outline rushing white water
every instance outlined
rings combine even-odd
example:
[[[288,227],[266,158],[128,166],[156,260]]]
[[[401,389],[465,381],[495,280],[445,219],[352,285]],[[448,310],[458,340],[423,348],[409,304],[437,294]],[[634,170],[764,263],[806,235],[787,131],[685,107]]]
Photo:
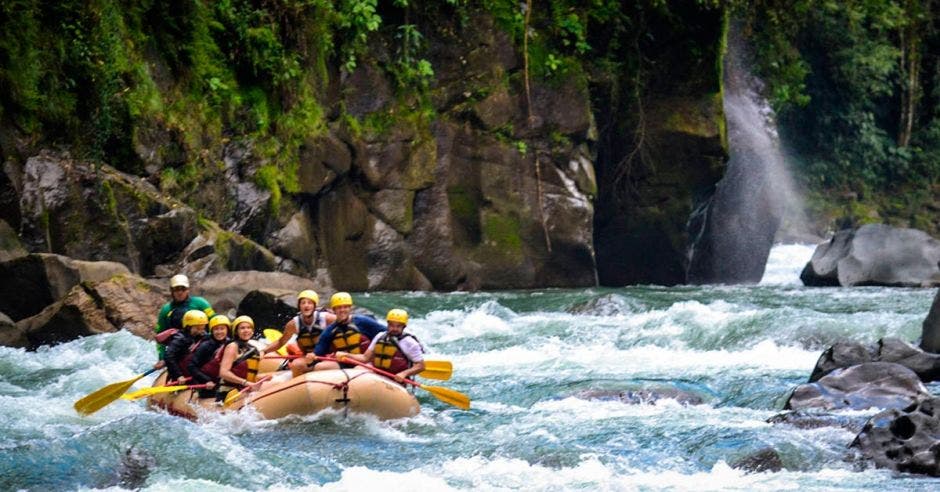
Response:
[[[107,383],[130,378],[152,363],[153,345],[126,332],[93,336],[33,352],[0,347],[0,490],[142,489],[147,490],[469,490],[925,490],[940,486],[939,479],[896,475],[860,465],[848,447],[855,434],[839,427],[804,430],[767,423],[781,408],[791,388],[805,381],[822,349],[844,336],[867,343],[884,336],[916,339],[934,292],[926,290],[869,288],[837,289],[804,288],[795,279],[811,246],[777,246],[763,286],[701,286],[435,294],[392,293],[356,295],[358,303],[378,313],[399,305],[413,313],[412,330],[435,356],[455,363],[451,381],[425,381],[464,392],[473,399],[471,411],[460,411],[419,390],[422,412],[414,418],[390,422],[333,412],[266,422],[251,412],[206,415],[195,423],[146,409],[141,402],[117,401],[85,419],[74,413],[72,402]],[[730,467],[736,460],[769,446],[779,454],[784,470],[752,474]],[[665,397],[628,404],[619,395],[637,391],[659,392]],[[871,412],[846,413],[846,417],[866,418]]]
[[[777,245],[772,248],[769,255],[764,275],[759,285],[802,285],[800,274],[813,255],[816,245],[804,244],[788,244],[784,245]]]

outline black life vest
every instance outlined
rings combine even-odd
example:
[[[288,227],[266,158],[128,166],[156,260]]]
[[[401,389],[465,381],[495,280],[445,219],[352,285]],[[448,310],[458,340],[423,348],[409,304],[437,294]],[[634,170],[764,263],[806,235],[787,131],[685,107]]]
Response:
[[[404,333],[399,336],[393,336],[384,331],[378,338],[373,348],[373,365],[389,372],[398,373],[411,367],[415,364],[401,349],[398,342],[407,337],[410,337],[421,346],[422,352],[424,352],[423,347],[416,337],[408,333]]]
[[[344,351],[353,354],[360,354],[366,351],[370,343],[370,339],[361,333],[358,327],[351,321],[346,324],[334,326],[333,330],[332,347],[332,352]]]
[[[323,310],[315,310],[313,314],[313,323],[310,325],[305,325],[302,320],[302,315],[298,314],[294,319],[295,325],[297,328],[297,337],[296,342],[304,354],[312,353],[323,331]]]
[[[180,370],[183,377],[190,377],[188,367],[191,360],[194,355],[196,350],[206,339],[201,337],[200,339],[191,344],[186,355],[182,359],[179,364]]]

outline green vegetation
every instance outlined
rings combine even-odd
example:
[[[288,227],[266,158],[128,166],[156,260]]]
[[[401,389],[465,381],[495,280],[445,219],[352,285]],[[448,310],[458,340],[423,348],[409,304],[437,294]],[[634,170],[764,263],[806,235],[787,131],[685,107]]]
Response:
[[[885,193],[901,194],[930,186],[940,180],[940,74],[937,56],[940,40],[936,3],[928,0],[856,0],[840,1],[802,0],[791,2],[760,0],[738,6],[746,19],[757,62],[780,118],[782,133],[804,159],[801,175],[815,188],[853,190],[870,199]]]
[[[519,63],[500,80],[468,80],[461,112],[502,84],[514,96],[529,92],[529,79],[550,83],[575,81],[590,88],[598,126],[617,138],[600,139],[600,154],[627,171],[610,173],[612,187],[633,194],[655,167],[645,148],[646,102],[658,98],[721,93],[721,59],[729,17],[741,18],[767,91],[779,116],[782,134],[801,158],[800,177],[825,202],[827,196],[853,196],[820,206],[866,221],[875,215],[912,224],[934,223],[918,207],[931,207],[940,181],[940,36],[936,0],[697,0],[693,2],[658,0],[550,0],[542,2],[511,0],[284,0],[276,2],[241,0],[158,2],[8,0],[0,5],[0,123],[33,148],[65,146],[75,155],[104,161],[123,171],[144,176],[154,171],[161,190],[187,200],[198,195],[204,182],[221,175],[223,147],[230,142],[245,142],[256,162],[251,180],[271,193],[270,207],[276,212],[288,194],[297,192],[298,153],[304,142],[337,123],[358,138],[379,135],[405,127],[415,129],[419,140],[431,139],[430,124],[444,105],[434,81],[441,75],[433,44],[441,39],[451,40],[485,16],[506,32]],[[379,71],[394,87],[393,101],[380,111],[352,116],[337,93],[338,79],[366,65]],[[490,133],[522,154],[534,152],[544,135],[519,137],[509,122]],[[547,144],[561,150],[578,142],[550,128]],[[674,126],[685,130],[710,122],[674,114]],[[4,158],[18,158],[19,146],[2,141]],[[471,207],[458,202],[455,214]]]

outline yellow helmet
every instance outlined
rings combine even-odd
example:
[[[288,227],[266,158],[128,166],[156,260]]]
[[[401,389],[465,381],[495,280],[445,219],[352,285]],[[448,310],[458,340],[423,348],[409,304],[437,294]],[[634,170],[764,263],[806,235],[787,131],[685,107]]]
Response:
[[[231,332],[233,337],[235,336],[238,326],[243,323],[248,323],[252,327],[253,331],[255,326],[253,319],[247,315],[243,315],[235,318],[231,324]]]
[[[314,304],[319,305],[319,299],[318,295],[315,291],[311,290],[302,290],[298,295],[298,307],[301,299],[308,299],[314,302]]]
[[[397,322],[407,326],[408,320],[408,315],[406,311],[402,309],[391,309],[388,313],[386,317],[387,322]]]
[[[205,312],[198,310],[190,310],[185,313],[182,320],[182,325],[184,329],[191,326],[200,325],[204,325],[208,323],[208,318]]]
[[[340,306],[351,306],[353,303],[351,295],[347,292],[338,292],[333,294],[331,298],[331,307],[334,308]]]
[[[217,326],[223,325],[227,326],[231,326],[231,323],[228,317],[220,314],[215,316],[209,320],[209,329],[210,331]]]

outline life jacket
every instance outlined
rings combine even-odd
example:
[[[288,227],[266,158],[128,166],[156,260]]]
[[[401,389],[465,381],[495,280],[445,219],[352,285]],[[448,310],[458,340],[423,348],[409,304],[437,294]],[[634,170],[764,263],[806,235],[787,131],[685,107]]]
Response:
[[[404,333],[399,336],[393,336],[384,331],[378,338],[373,349],[373,365],[377,367],[393,373],[397,373],[412,367],[414,364],[401,349],[399,345],[399,341],[407,337],[414,339],[424,351],[423,347],[416,337],[408,333]]]
[[[179,364],[180,370],[183,377],[190,377],[188,366],[191,360],[200,344],[206,341],[205,337],[200,339],[191,344],[186,354],[181,360]]]
[[[252,356],[242,359],[243,355],[253,348],[246,343],[237,341],[238,347],[238,351],[237,358],[231,369],[232,373],[251,382],[256,382],[258,370],[260,363],[260,354],[256,351]],[[219,360],[221,363],[221,354]]]
[[[156,334],[155,337],[156,342],[160,344],[166,344],[172,336],[179,332],[180,330],[176,328],[170,328]]]
[[[353,354],[360,354],[366,351],[370,343],[370,339],[361,333],[361,332],[354,322],[350,321],[348,324],[334,326],[332,345],[332,352],[344,351]]]
[[[214,353],[212,358],[203,365],[200,369],[206,375],[216,380],[220,377],[220,369],[222,357],[224,352],[225,344],[219,346]]]
[[[294,321],[297,328],[297,337],[296,342],[303,354],[312,353],[324,329],[323,322],[323,310],[315,310],[313,314],[313,323],[307,326],[303,322],[301,313],[294,317]]]

